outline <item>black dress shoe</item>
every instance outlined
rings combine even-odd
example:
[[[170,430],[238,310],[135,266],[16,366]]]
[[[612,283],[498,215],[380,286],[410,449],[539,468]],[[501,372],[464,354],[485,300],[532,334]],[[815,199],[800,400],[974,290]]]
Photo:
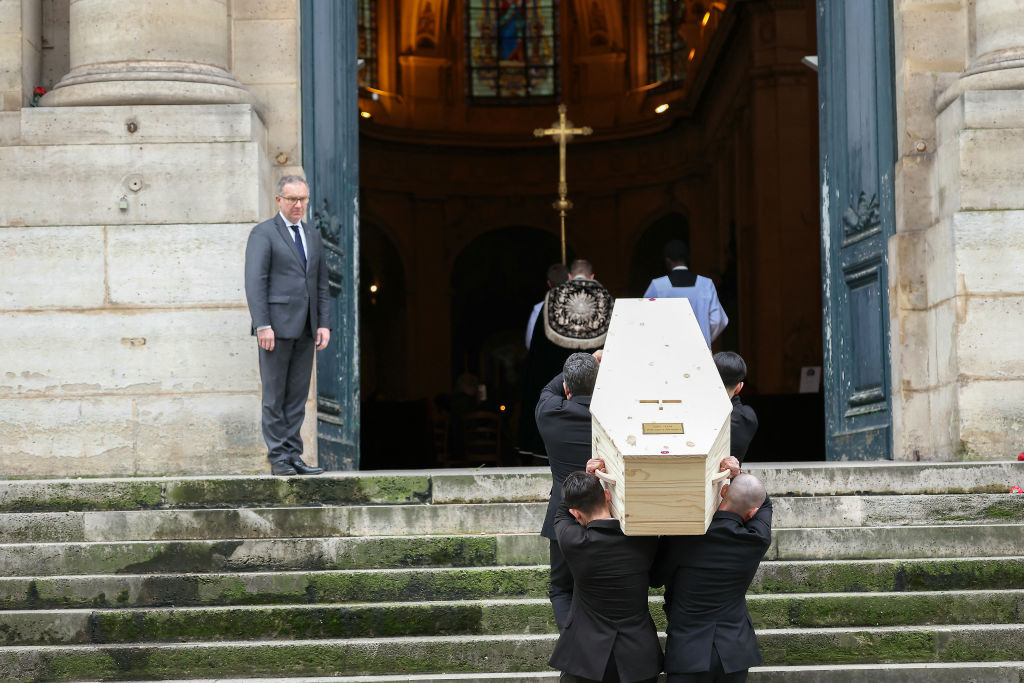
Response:
[[[273,475],[280,476],[289,476],[298,474],[295,468],[289,463],[285,462],[277,462],[271,464],[271,471]]]
[[[291,463],[291,466],[298,475],[315,475],[323,473],[325,471],[323,468],[307,465],[301,460],[296,460]]]

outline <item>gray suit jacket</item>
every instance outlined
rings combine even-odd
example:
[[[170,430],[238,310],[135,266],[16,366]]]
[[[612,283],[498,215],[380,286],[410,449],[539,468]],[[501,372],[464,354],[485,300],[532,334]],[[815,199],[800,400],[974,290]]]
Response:
[[[329,289],[324,247],[318,231],[310,228],[306,222],[301,223],[305,235],[307,251],[307,267],[304,271],[292,234],[279,214],[255,226],[248,237],[245,259],[245,292],[252,320],[252,334],[259,327],[271,325],[276,337],[287,339],[299,338],[303,334],[307,311],[313,332],[319,327],[330,327]]]

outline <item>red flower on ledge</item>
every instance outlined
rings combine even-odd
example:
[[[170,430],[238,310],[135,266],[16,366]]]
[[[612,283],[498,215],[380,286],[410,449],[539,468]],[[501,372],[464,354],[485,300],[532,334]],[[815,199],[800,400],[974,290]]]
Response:
[[[41,97],[47,93],[46,89],[40,86],[35,86],[31,103],[32,108],[38,106],[39,101]]]
[[[1016,494],[1024,493],[1024,489],[1023,489],[1019,486],[1014,485],[1016,486],[1011,487],[1009,492],[1012,493],[1018,493]]]

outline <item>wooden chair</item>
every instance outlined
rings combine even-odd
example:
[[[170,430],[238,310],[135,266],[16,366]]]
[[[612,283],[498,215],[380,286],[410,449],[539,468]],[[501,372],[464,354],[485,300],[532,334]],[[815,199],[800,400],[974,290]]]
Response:
[[[469,464],[492,464],[500,467],[502,463],[501,452],[501,419],[498,413],[486,411],[476,411],[466,415],[464,421],[464,441],[466,457]]]
[[[452,456],[449,445],[449,432],[451,419],[448,411],[441,411],[434,418],[432,422],[432,430],[435,459],[438,465],[446,467],[453,464]]]

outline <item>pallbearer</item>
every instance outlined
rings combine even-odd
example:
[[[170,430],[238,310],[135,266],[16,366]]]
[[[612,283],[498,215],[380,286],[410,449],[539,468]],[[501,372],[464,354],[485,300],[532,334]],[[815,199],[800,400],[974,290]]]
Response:
[[[728,471],[720,471],[721,460],[730,454],[730,419],[732,407],[701,330],[686,299],[618,299],[615,305],[591,407],[592,420],[593,457],[603,459],[607,469],[605,481],[612,493],[613,509],[626,535],[704,534],[720,500],[719,491]]]

